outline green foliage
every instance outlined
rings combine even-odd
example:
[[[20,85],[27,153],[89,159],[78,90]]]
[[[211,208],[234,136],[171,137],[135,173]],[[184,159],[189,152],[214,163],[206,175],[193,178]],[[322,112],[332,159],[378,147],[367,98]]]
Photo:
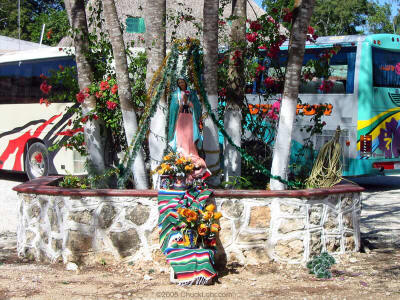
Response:
[[[119,171],[115,168],[111,168],[106,170],[105,174],[98,175],[94,174],[92,168],[89,166],[85,166],[88,171],[88,175],[84,176],[78,176],[69,174],[63,177],[63,180],[59,182],[59,186],[65,188],[93,189],[94,188],[103,187],[105,184],[110,183],[110,179],[117,175]]]
[[[43,23],[46,23],[46,32],[52,28],[52,38],[48,41],[44,35],[43,44],[56,45],[61,38],[66,35],[66,26],[69,22],[64,9],[64,5],[62,0],[48,1],[30,0],[21,1],[21,39],[26,41],[39,42]],[[16,38],[18,38],[18,1],[14,0],[0,0],[0,35]]]
[[[331,266],[336,263],[335,259],[330,255],[326,252],[324,252],[319,255],[314,257],[312,260],[307,263],[307,267],[309,270],[310,274],[314,274],[317,278],[330,278],[332,277],[332,273],[330,271]]]
[[[89,183],[87,179],[88,178],[71,175],[70,174],[65,176],[64,176],[62,181],[59,182],[59,186],[65,188],[73,188],[88,189],[89,187]]]
[[[390,4],[386,3],[382,5],[372,2],[370,5],[370,12],[367,18],[368,25],[366,30],[370,33],[393,33],[393,25],[390,20],[392,12],[392,8]]]
[[[228,181],[223,182],[222,181],[221,186],[225,188],[238,189],[253,189],[254,186],[253,186],[252,182],[245,178],[246,177],[238,176],[230,176]]]

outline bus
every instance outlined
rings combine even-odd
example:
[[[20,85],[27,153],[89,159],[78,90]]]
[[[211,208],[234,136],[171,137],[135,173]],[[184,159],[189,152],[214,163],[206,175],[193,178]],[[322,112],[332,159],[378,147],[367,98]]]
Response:
[[[41,76],[49,76],[51,70],[57,70],[61,67],[67,67],[76,66],[74,57],[68,54],[60,48],[42,48],[35,50],[21,51],[0,55],[0,170],[6,170],[26,173],[30,179],[51,174],[80,174],[84,172],[84,161],[78,152],[61,148],[54,151],[47,151],[50,146],[66,137],[56,134],[65,129],[71,116],[66,110],[67,106],[73,103],[54,102],[49,105],[41,104],[40,99],[44,96],[40,88],[42,81]]]
[[[337,126],[342,128],[340,141],[342,148],[343,176],[357,176],[378,174],[383,171],[388,174],[399,172],[400,166],[400,36],[392,34],[375,34],[371,35],[362,35],[319,37],[315,43],[307,42],[304,59],[304,65],[311,59],[315,59],[325,50],[340,44],[340,51],[330,59],[331,73],[329,79],[333,84],[329,91],[321,92],[320,88],[323,78],[316,78],[301,85],[299,97],[302,104],[298,104],[297,109],[298,115],[302,112],[304,116],[297,118],[292,136],[293,140],[292,151],[293,156],[300,149],[307,134],[304,128],[310,124],[310,119],[315,113],[317,107],[323,104],[327,108],[322,119],[326,124],[321,134],[313,136],[314,149],[317,150],[334,136]],[[255,81],[250,93],[246,95],[249,103],[252,103],[253,109],[268,109],[270,105],[257,95],[261,88]],[[288,44],[282,44],[279,56],[280,63],[284,66],[287,59]]]

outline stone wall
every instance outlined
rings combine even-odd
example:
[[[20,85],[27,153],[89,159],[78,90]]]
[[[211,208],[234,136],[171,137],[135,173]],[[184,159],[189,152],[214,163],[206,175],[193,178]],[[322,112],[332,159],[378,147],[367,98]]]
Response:
[[[154,190],[128,197],[119,191],[111,192],[77,192],[51,187],[36,189],[32,185],[18,186],[19,196],[19,223],[17,232],[18,240],[18,256],[39,260],[71,262],[89,264],[103,260],[125,261],[150,260],[159,255],[157,194]],[[335,255],[351,251],[358,251],[360,247],[360,236],[359,225],[361,205],[360,200],[360,188],[351,187],[323,193],[309,193],[305,197],[298,193],[281,193],[262,191],[257,192],[217,191],[212,199],[223,216],[220,221],[221,227],[219,249],[217,257],[218,261],[238,262],[244,264],[255,264],[273,259],[280,262],[291,263],[304,263],[323,250]]]

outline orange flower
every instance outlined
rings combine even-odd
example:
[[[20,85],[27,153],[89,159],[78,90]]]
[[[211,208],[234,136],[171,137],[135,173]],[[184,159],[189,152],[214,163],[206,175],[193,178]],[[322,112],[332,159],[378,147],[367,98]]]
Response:
[[[217,220],[221,218],[222,217],[222,213],[218,212],[214,213],[214,219]]]
[[[207,205],[205,209],[206,211],[213,212],[215,209],[215,205],[214,204],[211,204]]]
[[[199,228],[198,226],[198,231],[199,235],[203,236],[207,234],[208,229],[206,225],[204,224],[200,224]]]
[[[198,214],[196,212],[189,209],[187,209],[187,212],[185,214],[187,221],[188,222],[196,221],[198,217]]]
[[[219,232],[221,228],[220,227],[218,224],[214,223],[215,224],[211,224],[210,231],[214,233],[215,233]]]

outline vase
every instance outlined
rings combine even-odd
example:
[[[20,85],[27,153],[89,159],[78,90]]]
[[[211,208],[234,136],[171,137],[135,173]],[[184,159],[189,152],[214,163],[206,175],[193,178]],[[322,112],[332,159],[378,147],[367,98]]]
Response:
[[[159,189],[170,189],[172,186],[172,181],[173,181],[170,175],[160,175],[160,184]]]
[[[187,229],[182,232],[184,242],[184,246],[187,248],[196,248],[197,246],[197,240],[198,236],[196,231],[191,229]]]
[[[178,190],[186,190],[187,186],[186,182],[186,178],[184,177],[176,177],[173,184],[173,189]]]

